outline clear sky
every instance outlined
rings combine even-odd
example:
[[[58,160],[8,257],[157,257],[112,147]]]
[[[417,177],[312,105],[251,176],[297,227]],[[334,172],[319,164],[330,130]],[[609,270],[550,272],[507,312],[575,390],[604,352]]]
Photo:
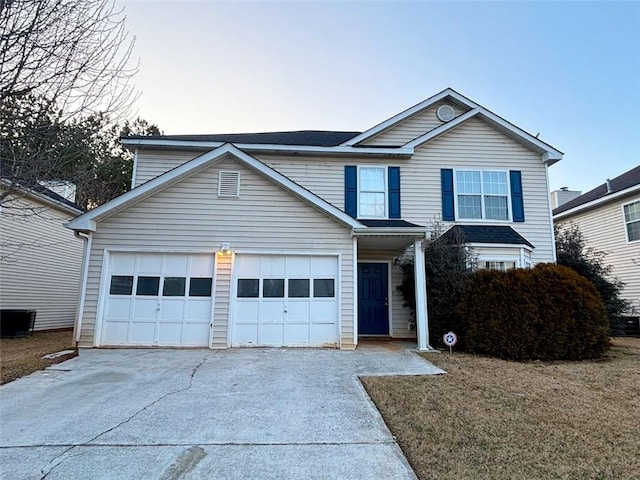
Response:
[[[138,115],[157,125],[167,134],[196,133],[232,133],[310,129],[363,131],[449,86],[564,152],[566,157],[550,169],[551,190],[564,186],[585,191],[640,164],[640,2],[213,2],[123,1],[129,32],[136,36],[135,56],[140,58],[140,70],[134,81],[142,94],[134,107]]]

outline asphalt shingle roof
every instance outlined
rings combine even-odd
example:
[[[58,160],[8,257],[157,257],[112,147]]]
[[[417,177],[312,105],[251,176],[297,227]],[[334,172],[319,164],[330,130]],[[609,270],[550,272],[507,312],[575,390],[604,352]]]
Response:
[[[303,131],[269,132],[261,133],[212,134],[208,135],[172,135],[150,136],[136,136],[122,137],[126,139],[155,139],[200,142],[224,142],[244,144],[271,144],[305,146],[319,146],[326,147],[339,145],[348,140],[360,134],[362,132],[328,131],[305,130]]]
[[[640,165],[610,180],[611,188],[611,192],[607,192],[607,186],[606,182],[587,192],[569,201],[553,210],[553,216],[574,208],[605,197],[607,196],[640,184]]]
[[[442,239],[449,239],[459,233],[466,243],[510,244],[519,245],[526,245],[535,248],[533,244],[528,241],[518,233],[511,226],[474,225],[455,225],[442,235]]]

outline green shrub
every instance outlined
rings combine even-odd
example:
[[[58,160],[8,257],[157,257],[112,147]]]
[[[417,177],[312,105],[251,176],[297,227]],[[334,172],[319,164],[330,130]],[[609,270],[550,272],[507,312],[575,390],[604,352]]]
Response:
[[[516,269],[505,272],[481,270],[474,273],[468,278],[457,311],[462,320],[461,336],[467,349],[472,352],[519,360],[534,359],[551,360],[560,359],[575,360],[600,357],[609,347],[609,324],[606,310],[597,290],[589,281],[569,268],[550,264],[541,264],[530,270]]]

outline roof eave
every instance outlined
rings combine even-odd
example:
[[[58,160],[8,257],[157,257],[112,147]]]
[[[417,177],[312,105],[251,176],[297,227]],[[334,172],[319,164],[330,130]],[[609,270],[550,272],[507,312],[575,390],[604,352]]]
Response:
[[[402,158],[410,158],[415,151],[411,148],[405,147],[375,148],[343,146],[342,145],[329,147],[268,144],[246,144],[238,143],[232,145],[241,150],[254,153],[291,154],[350,156],[372,156]],[[181,149],[202,150],[209,150],[217,148],[229,142],[190,141],[157,139],[131,139],[125,138],[121,140],[122,144],[129,148],[147,147],[166,148],[176,147]]]
[[[560,220],[583,212],[584,211],[592,209],[604,204],[640,191],[640,184],[636,184],[626,189],[619,191],[577,206],[565,211],[553,215],[553,220]]]

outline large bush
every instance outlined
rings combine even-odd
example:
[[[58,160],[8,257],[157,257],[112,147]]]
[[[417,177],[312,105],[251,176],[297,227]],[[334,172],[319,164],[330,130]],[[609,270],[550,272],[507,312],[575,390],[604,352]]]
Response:
[[[429,328],[429,338],[432,346],[443,346],[442,339],[443,335],[449,331],[461,331],[460,318],[456,312],[456,307],[459,302],[467,276],[472,272],[475,261],[473,251],[465,246],[464,239],[459,232],[443,236],[445,229],[441,222],[435,221],[431,224],[432,232],[431,238],[425,245],[425,263]],[[398,289],[402,294],[404,299],[404,306],[410,308],[415,315],[415,288],[413,254],[404,256],[400,266],[403,272],[403,280]]]
[[[472,352],[519,360],[534,359],[550,360],[561,359],[586,359],[600,357],[609,347],[609,325],[606,310],[596,288],[586,279],[569,268],[551,264],[541,264],[532,269],[516,269],[505,272],[481,270],[469,275],[457,312],[462,320],[462,336],[467,349]]]

